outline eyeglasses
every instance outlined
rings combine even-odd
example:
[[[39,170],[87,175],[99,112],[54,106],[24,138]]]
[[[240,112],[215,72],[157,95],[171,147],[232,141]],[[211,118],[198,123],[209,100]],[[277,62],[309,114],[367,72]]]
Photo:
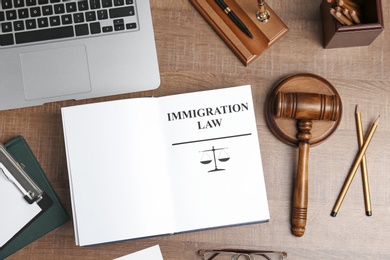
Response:
[[[198,255],[203,257],[203,260],[266,260],[281,260],[287,257],[287,253],[280,251],[261,251],[257,250],[225,249],[219,250],[199,250]]]

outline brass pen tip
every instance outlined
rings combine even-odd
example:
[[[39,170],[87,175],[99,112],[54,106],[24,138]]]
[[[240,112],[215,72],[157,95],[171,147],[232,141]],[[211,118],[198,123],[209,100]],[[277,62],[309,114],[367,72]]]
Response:
[[[380,116],[380,114],[374,122],[374,124],[378,124]]]

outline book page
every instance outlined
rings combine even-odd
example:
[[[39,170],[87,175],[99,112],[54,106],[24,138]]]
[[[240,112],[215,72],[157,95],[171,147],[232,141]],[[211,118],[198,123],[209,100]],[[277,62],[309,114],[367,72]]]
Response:
[[[141,98],[130,100],[124,100],[64,108],[62,112],[72,197],[73,215],[75,222],[76,241],[81,245],[87,245],[155,235],[160,234],[172,233],[172,210],[169,178],[166,174],[167,162],[160,121],[155,98]]]
[[[166,141],[167,149],[170,155],[170,174],[173,187],[176,230],[177,232],[214,227],[264,221],[269,220],[269,215],[257,130],[250,86],[199,92],[173,96],[160,99],[161,116],[165,117],[164,128],[168,134]]]
[[[0,162],[0,206],[1,210],[0,219],[0,248],[10,239],[16,234],[26,225],[37,215],[38,215],[41,209],[36,203],[29,204],[23,197],[23,195],[19,189],[9,180],[1,169],[3,166]]]

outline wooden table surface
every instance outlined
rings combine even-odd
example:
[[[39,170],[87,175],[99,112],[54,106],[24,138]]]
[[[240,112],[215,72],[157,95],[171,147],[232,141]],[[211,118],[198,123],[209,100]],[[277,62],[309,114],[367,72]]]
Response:
[[[4,111],[0,111],[0,141],[5,142],[17,135],[24,135],[70,215],[71,205],[60,110],[64,106],[101,101],[154,95],[161,96],[247,84],[252,84],[258,130],[271,218],[269,223],[216,229],[87,247],[75,246],[72,220],[66,223],[13,255],[8,259],[112,259],[156,244],[160,245],[164,259],[199,259],[196,254],[198,249],[207,248],[235,247],[286,251],[289,259],[390,259],[390,249],[388,245],[390,237],[390,68],[390,31],[386,29],[370,46],[338,49],[323,49],[321,20],[319,8],[321,0],[266,1],[290,29],[288,34],[246,68],[240,62],[187,0],[151,0],[152,11],[161,76],[161,86],[154,91],[80,101],[67,101],[48,104],[42,106]],[[268,92],[281,78],[294,73],[313,73],[324,77],[335,86],[343,101],[343,118],[337,131],[324,143],[311,149],[309,161],[309,199],[308,218],[305,236],[298,238],[290,233],[290,215],[297,150],[276,139],[268,128],[264,117],[264,103]],[[356,104],[361,109],[364,130],[380,114],[379,126],[367,152],[367,160],[373,212],[371,218],[365,215],[360,168],[335,219],[330,213],[358,150],[354,113]],[[390,1],[382,1],[385,26],[389,23]],[[245,208],[234,208],[239,211],[245,214]]]

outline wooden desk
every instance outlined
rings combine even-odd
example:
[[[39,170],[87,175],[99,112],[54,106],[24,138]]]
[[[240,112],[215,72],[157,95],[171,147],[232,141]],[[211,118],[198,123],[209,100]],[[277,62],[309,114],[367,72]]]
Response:
[[[271,217],[270,223],[217,229],[102,245],[83,248],[75,246],[72,220],[13,255],[8,259],[112,259],[156,244],[160,244],[164,259],[198,259],[196,253],[199,248],[234,247],[245,247],[259,249],[283,250],[288,252],[288,259],[390,259],[390,250],[388,243],[390,236],[390,118],[390,32],[387,28],[370,46],[340,49],[323,49],[319,6],[321,0],[267,1],[291,31],[248,67],[244,67],[187,0],[151,0],[161,75],[161,87],[154,91],[91,100],[58,102],[37,107],[5,111],[0,111],[0,141],[4,142],[17,135],[23,135],[34,152],[59,196],[71,215],[71,207],[60,111],[63,106],[107,100],[155,95],[159,96],[248,84],[253,85],[253,94],[257,115],[256,115]],[[264,103],[267,94],[276,82],[286,75],[303,72],[318,74],[331,82],[337,89],[343,101],[344,113],[339,128],[330,139],[310,151],[309,166],[309,206],[307,228],[305,235],[299,239],[290,233],[290,209],[297,151],[281,142],[272,135],[265,122]],[[337,217],[331,217],[330,213],[357,151],[357,142],[354,113],[356,103],[361,108],[364,130],[380,114],[380,124],[367,152],[373,214],[370,218],[365,215],[362,185],[359,170],[349,190]],[[390,5],[389,1],[382,1],[385,26],[389,24]]]

